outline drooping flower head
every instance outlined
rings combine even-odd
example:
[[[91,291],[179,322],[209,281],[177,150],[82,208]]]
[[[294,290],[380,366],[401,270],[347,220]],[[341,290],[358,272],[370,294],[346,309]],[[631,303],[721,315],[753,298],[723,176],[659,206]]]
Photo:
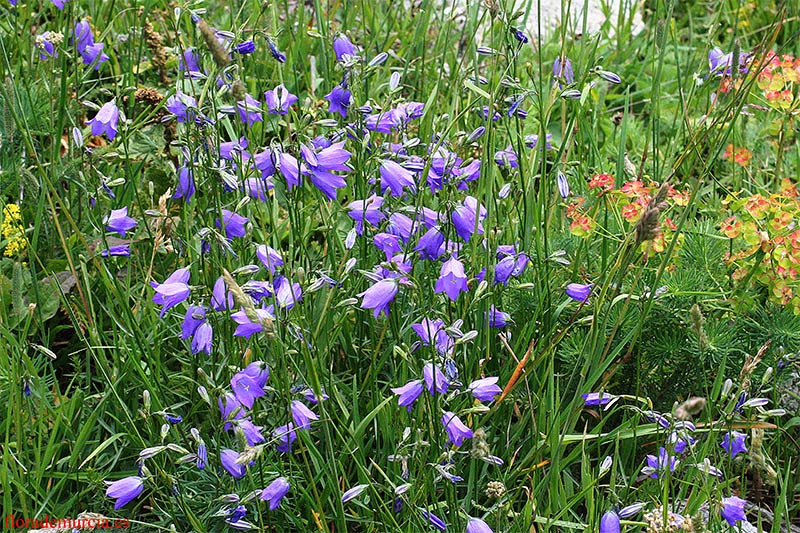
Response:
[[[670,455],[664,447],[660,447],[658,457],[648,454],[646,457],[648,471],[649,470],[653,471],[650,475],[651,478],[660,478],[665,476],[669,472],[673,472],[678,464],[678,459],[674,456]]]
[[[484,521],[478,518],[470,517],[466,529],[466,533],[493,533],[493,531],[488,524]]]
[[[362,298],[361,308],[366,309],[373,309],[373,314],[376,319],[383,312],[388,318],[390,305],[399,291],[399,280],[395,278],[385,278],[373,284],[369,289],[357,295]]]
[[[334,40],[333,47],[337,61],[341,61],[345,60],[347,56],[355,56],[357,53],[357,49],[345,34],[339,33]]]
[[[120,209],[114,210],[103,220],[107,231],[118,233],[120,236],[125,237],[127,232],[137,226],[137,221],[127,215],[128,208],[127,206]]]
[[[191,291],[188,285],[190,277],[190,269],[187,267],[179,269],[174,272],[162,283],[151,281],[150,284],[156,293],[153,297],[153,302],[159,305],[164,305],[159,316],[163,317],[166,311],[184,301],[189,297]]]
[[[135,476],[130,476],[114,482],[110,483],[106,491],[106,496],[117,500],[114,509],[118,510],[140,495],[144,487],[144,481],[141,477]]]
[[[496,396],[502,392],[502,389],[496,384],[499,378],[497,377],[488,377],[473,381],[468,387],[468,389],[473,396],[480,401],[485,402],[493,401]]]
[[[290,489],[290,483],[283,477],[278,477],[265,488],[261,491],[260,499],[269,502],[269,510],[272,511],[279,507],[282,500],[286,495]]]
[[[747,501],[736,496],[732,496],[727,498],[723,498],[722,501],[721,516],[728,522],[731,527],[735,527],[736,521],[748,521],[744,511],[744,507]]]
[[[613,511],[608,511],[601,517],[600,524],[599,533],[620,533],[620,517]]]
[[[398,395],[398,405],[407,407],[409,413],[414,403],[423,391],[422,380],[413,380],[401,387],[390,389],[394,394]]]
[[[456,301],[461,292],[468,292],[467,277],[464,271],[464,265],[452,255],[451,258],[443,264],[440,271],[440,275],[435,284],[435,293],[440,293],[444,292],[452,301]]]
[[[442,416],[441,421],[448,435],[449,441],[456,446],[461,446],[465,439],[472,438],[473,436],[473,431],[469,428],[451,411],[446,411]]]
[[[245,465],[236,463],[240,454],[234,450],[230,449],[222,449],[220,453],[220,458],[223,468],[232,476],[237,479],[244,477],[246,468]]]
[[[308,429],[311,427],[310,420],[318,420],[319,416],[315,413],[299,400],[292,400],[290,408],[291,414],[295,424],[298,429]]]
[[[571,283],[566,286],[566,294],[571,298],[579,302],[586,302],[591,294],[592,284],[585,284]]]
[[[431,396],[437,393],[442,394],[446,394],[449,387],[449,383],[445,375],[438,366],[431,363],[426,363],[423,368],[423,378]]]
[[[91,126],[92,135],[97,136],[104,134],[111,142],[117,134],[118,130],[119,110],[113,100],[103,105],[92,120],[86,121],[86,124]]]
[[[324,97],[329,103],[329,107],[328,112],[333,113],[339,113],[344,119],[347,115],[347,112],[352,100],[352,93],[342,84],[338,84]]]

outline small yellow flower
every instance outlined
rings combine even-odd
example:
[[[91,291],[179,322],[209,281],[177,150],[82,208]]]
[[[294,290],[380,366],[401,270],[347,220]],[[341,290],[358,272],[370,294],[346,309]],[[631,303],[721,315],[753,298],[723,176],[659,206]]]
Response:
[[[27,241],[25,235],[25,231],[19,206],[13,203],[6,205],[3,209],[3,219],[0,228],[0,233],[7,242],[4,255],[8,257],[15,257],[24,255],[27,247]]]

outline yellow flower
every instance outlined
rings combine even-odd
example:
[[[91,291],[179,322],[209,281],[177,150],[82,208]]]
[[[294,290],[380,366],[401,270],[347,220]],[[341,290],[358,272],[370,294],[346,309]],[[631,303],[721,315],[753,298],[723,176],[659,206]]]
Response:
[[[27,245],[27,241],[25,235],[25,231],[19,206],[13,203],[6,205],[3,209],[3,216],[2,225],[0,225],[0,233],[7,242],[4,255],[8,257],[14,257],[24,255]]]

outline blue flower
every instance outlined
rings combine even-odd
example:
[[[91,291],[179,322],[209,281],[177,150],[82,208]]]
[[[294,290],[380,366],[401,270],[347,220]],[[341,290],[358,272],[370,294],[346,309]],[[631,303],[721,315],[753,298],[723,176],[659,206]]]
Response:
[[[143,490],[144,481],[141,477],[135,476],[132,476],[110,483],[106,491],[106,496],[117,500],[114,509],[118,510],[140,495]]]
[[[272,511],[279,507],[282,500],[286,495],[290,489],[290,484],[286,478],[282,477],[278,477],[265,488],[261,491],[260,499],[269,502],[269,510]]]
[[[744,507],[747,501],[736,496],[730,496],[732,497],[722,499],[721,516],[728,522],[731,527],[735,527],[735,523],[738,521],[748,521],[744,511]]]
[[[444,292],[452,301],[456,301],[461,292],[468,292],[467,277],[464,271],[464,265],[452,255],[451,258],[443,264],[440,271],[440,275],[435,284],[435,293],[440,293]]]
[[[410,412],[413,403],[414,403],[423,391],[422,380],[412,380],[402,387],[390,389],[393,393],[398,395],[398,406],[406,406]]]
[[[104,104],[97,113],[93,119],[85,122],[87,125],[91,125],[91,131],[92,135],[97,136],[105,134],[109,141],[113,140],[117,134],[118,130],[119,110],[113,100]]]
[[[331,92],[324,97],[329,103],[329,107],[328,111],[331,113],[339,113],[343,118],[347,116],[347,112],[352,100],[351,92],[343,85],[339,84],[334,87]]]
[[[473,436],[473,431],[469,428],[451,411],[445,411],[442,416],[441,421],[447,433],[451,443],[456,446],[461,446],[465,439],[472,438]]]
[[[620,533],[620,517],[613,511],[608,511],[601,517],[600,524],[599,533]]]
[[[747,434],[739,432],[734,430],[734,431],[725,434],[721,446],[725,451],[729,453],[732,458],[735,458],[737,454],[748,451],[745,442]]]
[[[592,284],[585,284],[571,283],[566,286],[566,294],[571,298],[579,302],[586,302],[591,294]]]

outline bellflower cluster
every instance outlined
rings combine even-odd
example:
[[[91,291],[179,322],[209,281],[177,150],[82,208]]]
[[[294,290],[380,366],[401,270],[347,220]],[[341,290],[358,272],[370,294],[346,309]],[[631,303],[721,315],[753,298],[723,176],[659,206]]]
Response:
[[[108,55],[104,53],[104,44],[95,42],[93,32],[89,23],[87,20],[80,20],[76,25],[74,36],[74,43],[85,65],[94,65],[94,70],[99,70],[100,65],[109,59]]]

